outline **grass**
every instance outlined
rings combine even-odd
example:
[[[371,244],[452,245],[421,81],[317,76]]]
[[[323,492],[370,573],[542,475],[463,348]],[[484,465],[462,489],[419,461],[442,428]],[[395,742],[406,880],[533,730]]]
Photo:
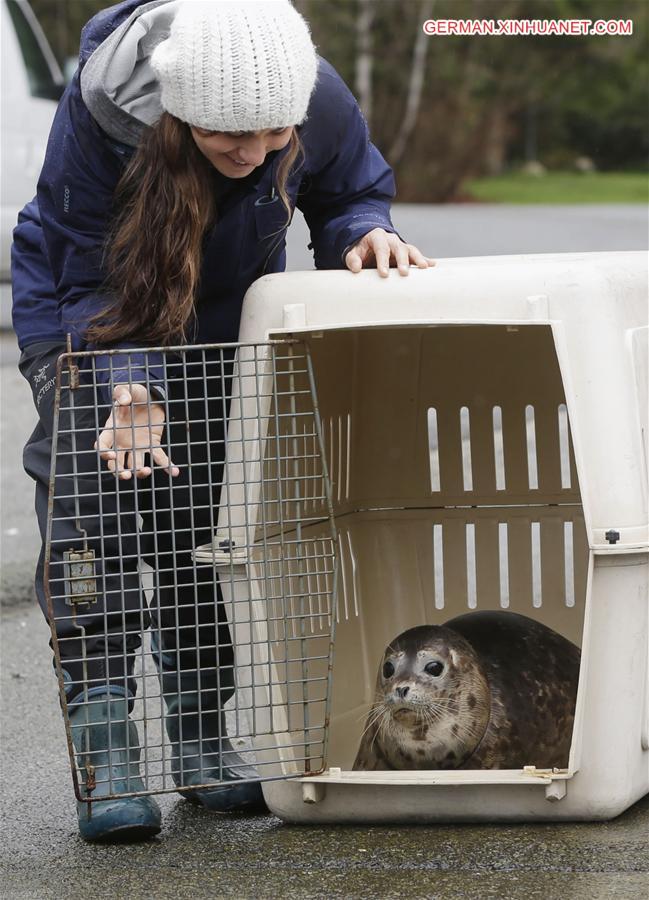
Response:
[[[471,180],[464,186],[469,199],[485,202],[520,204],[639,203],[647,203],[649,196],[649,176],[643,172],[603,173],[550,172],[542,176],[518,173]]]

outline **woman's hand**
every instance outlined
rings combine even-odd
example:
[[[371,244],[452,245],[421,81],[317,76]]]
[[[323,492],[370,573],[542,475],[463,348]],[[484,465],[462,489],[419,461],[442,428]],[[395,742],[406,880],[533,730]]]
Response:
[[[380,228],[375,228],[358,241],[348,252],[345,257],[345,265],[354,273],[360,272],[363,267],[377,267],[380,276],[387,278],[390,266],[397,266],[400,275],[405,276],[409,275],[409,266],[412,262],[419,268],[427,268],[436,265],[435,260],[424,256],[417,248],[410,244],[404,243],[396,234],[390,233]]]
[[[113,408],[94,447],[100,451],[101,459],[106,460],[109,471],[118,473],[120,480],[132,479],[133,472],[139,478],[149,477],[153,468],[145,463],[145,454],[150,454],[152,464],[163,467],[173,476],[179,475],[179,469],[173,465],[160,445],[163,433],[165,412],[162,404],[152,401],[145,386],[140,384],[116,386],[113,392]]]

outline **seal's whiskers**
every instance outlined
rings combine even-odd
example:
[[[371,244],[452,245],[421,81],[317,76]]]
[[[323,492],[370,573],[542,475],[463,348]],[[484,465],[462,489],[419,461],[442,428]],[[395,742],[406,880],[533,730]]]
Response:
[[[361,739],[366,733],[366,732],[376,724],[378,720],[385,716],[388,712],[386,704],[381,704],[377,707],[373,707],[367,719],[366,725],[361,735]]]
[[[385,705],[383,702],[382,696],[377,692],[374,697],[371,708],[369,713],[364,712],[358,717],[356,721],[362,721],[370,718],[372,715],[377,710],[379,706]]]

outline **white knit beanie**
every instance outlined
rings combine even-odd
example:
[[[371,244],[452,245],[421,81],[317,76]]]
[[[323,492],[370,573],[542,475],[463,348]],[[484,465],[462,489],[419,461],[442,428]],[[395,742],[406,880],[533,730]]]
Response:
[[[185,122],[212,131],[255,131],[303,123],[305,119],[310,97],[316,81],[317,59],[307,23],[288,0],[183,0],[173,20],[169,36],[156,47],[151,57],[151,64],[161,86],[161,102],[163,109]]]

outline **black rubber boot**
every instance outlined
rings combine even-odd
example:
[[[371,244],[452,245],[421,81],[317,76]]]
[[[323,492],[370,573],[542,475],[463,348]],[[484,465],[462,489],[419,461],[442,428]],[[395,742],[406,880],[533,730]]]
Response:
[[[174,651],[159,650],[155,635],[152,631],[152,655],[158,669],[162,691],[167,709],[165,721],[172,751],[172,776],[176,785],[182,787],[214,785],[181,792],[182,796],[213,811],[266,810],[260,783],[256,781],[243,781],[234,769],[247,765],[228,737],[223,713],[220,709],[218,684],[215,670],[203,671],[199,675],[195,670],[179,671],[176,663],[177,655]]]
[[[92,803],[77,801],[79,831],[84,840],[109,842],[142,840],[158,834],[161,829],[161,812],[154,800],[148,796],[116,798],[110,795],[143,791],[145,787],[139,772],[140,749],[136,724],[128,719],[128,704],[125,698],[104,693],[69,707],[69,717],[73,740],[83,778],[82,790],[85,796],[92,798]],[[111,799],[100,799],[109,795]]]

